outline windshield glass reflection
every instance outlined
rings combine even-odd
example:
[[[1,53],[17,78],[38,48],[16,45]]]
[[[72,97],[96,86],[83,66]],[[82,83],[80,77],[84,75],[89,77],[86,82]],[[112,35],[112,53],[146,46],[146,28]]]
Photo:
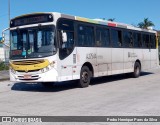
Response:
[[[11,59],[28,58],[37,58],[50,56],[56,53],[57,48],[55,40],[55,34],[54,27],[52,26],[40,26],[42,27],[32,28],[20,29],[11,31]]]

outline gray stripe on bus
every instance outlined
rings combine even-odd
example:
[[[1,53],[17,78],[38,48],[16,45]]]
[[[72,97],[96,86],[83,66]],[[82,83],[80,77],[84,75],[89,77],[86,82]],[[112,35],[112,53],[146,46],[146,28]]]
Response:
[[[118,24],[117,23],[117,27],[123,28],[127,29],[127,26],[122,25]]]
[[[71,19],[75,20],[75,17],[73,16],[62,14],[61,13],[61,17]]]

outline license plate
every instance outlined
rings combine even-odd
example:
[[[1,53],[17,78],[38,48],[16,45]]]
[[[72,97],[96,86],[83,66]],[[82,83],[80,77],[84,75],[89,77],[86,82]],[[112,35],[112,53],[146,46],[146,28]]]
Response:
[[[31,75],[24,75],[24,79],[31,79]]]

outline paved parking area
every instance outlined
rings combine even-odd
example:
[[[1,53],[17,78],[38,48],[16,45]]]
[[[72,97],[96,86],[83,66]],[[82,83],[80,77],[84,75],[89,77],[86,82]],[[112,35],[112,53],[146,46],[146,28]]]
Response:
[[[140,78],[130,78],[125,75],[119,75],[99,78],[93,80],[91,85],[87,88],[77,88],[75,82],[68,82],[56,84],[54,88],[49,89],[45,88],[40,84],[19,83],[15,83],[7,81],[0,82],[0,116],[36,116],[160,116],[160,67],[143,73]],[[121,123],[86,123],[89,124],[101,124],[109,124],[118,125]],[[152,123],[145,123],[146,125],[150,125]],[[135,123],[130,123],[133,125],[138,125]],[[72,123],[69,125],[73,125],[76,123]],[[124,125],[129,123],[123,123]],[[49,124],[48,122],[44,124]],[[59,124],[58,122],[54,124]],[[81,125],[81,123],[77,123]]]

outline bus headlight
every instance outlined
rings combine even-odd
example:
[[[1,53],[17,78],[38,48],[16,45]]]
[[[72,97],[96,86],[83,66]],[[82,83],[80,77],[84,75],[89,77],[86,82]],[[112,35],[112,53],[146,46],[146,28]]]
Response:
[[[46,71],[49,71],[49,67],[46,67]]]
[[[42,73],[44,73],[50,70],[54,67],[55,62],[54,61],[52,62],[46,67],[42,69],[41,70]]]
[[[40,70],[42,71],[40,72],[44,73],[50,70],[50,68],[48,67],[46,67]]]
[[[41,72],[44,73],[45,71],[44,67],[42,70],[41,68]]]
[[[54,61],[49,64],[51,65],[49,66],[54,67],[55,62]]]

